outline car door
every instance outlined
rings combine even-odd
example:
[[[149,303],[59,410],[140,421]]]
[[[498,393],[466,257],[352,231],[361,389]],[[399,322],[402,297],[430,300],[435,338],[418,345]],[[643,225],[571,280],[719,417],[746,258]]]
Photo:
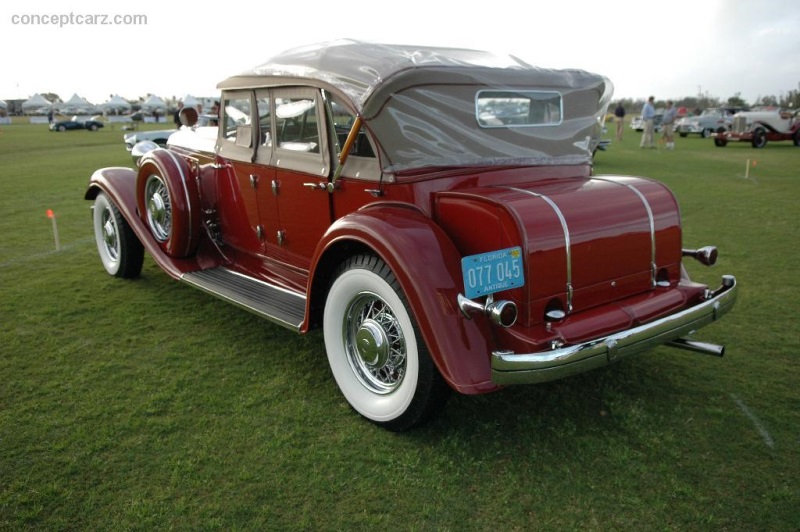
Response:
[[[327,131],[324,106],[320,91],[310,87],[287,87],[274,89],[271,94],[274,102],[274,149],[272,157],[276,175],[271,187],[276,201],[279,221],[275,235],[287,261],[292,265],[305,271],[309,270],[311,258],[320,239],[332,222],[332,196],[327,187],[332,170],[329,141]]]
[[[223,225],[226,229],[223,234],[227,244],[237,249],[253,254],[263,254],[265,250],[257,195],[258,177],[258,168],[253,162],[256,151],[256,144],[252,113],[254,106],[252,91],[230,91],[222,94],[217,152],[220,158],[217,179],[220,187],[231,191],[221,196],[220,215]]]

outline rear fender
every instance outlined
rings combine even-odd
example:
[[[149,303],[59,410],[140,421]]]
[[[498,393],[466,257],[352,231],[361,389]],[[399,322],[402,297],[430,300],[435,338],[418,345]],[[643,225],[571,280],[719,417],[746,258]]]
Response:
[[[446,233],[429,218],[415,208],[405,205],[383,203],[378,209],[375,204],[337,220],[329,229],[318,247],[312,265],[313,278],[309,288],[307,313],[305,323],[319,323],[327,292],[335,268],[350,255],[366,252],[374,253],[387,263],[399,281],[414,314],[424,340],[441,375],[455,390],[465,394],[483,393],[498,388],[491,380],[490,358],[492,333],[490,324],[484,316],[476,316],[471,320],[465,319],[457,305],[457,294],[463,290],[460,262],[462,257]]]

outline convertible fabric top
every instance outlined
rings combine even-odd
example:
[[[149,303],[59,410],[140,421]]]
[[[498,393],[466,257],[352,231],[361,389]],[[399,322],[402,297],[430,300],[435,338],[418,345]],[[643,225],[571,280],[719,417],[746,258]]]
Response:
[[[221,82],[217,87],[224,90],[307,83],[330,87],[345,95],[374,135],[384,171],[395,172],[422,167],[513,164],[583,164],[589,162],[599,139],[601,124],[614,88],[605,77],[579,70],[554,70],[534,67],[512,56],[501,56],[477,50],[378,44],[344,40],[293,49],[278,55],[262,65]],[[477,93],[487,91],[547,91],[559,95],[563,106],[558,123],[523,127],[487,127],[476,119]]]
[[[457,67],[491,66],[497,68],[533,68],[512,57],[500,57],[487,52],[463,49],[426,47],[369,43],[349,40],[315,44],[286,51],[274,57],[264,64],[223,81],[217,87],[221,89],[263,87],[266,78],[293,78],[317,80],[331,85],[346,93],[360,113],[363,103],[374,90],[393,75],[409,69],[438,66]]]

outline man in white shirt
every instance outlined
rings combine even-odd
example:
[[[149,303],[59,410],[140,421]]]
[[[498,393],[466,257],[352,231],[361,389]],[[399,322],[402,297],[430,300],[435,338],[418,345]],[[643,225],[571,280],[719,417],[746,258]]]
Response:
[[[642,111],[643,133],[640,145],[641,148],[647,147],[651,148],[655,148],[654,131],[654,119],[655,115],[654,100],[654,96],[650,96],[644,105]]]

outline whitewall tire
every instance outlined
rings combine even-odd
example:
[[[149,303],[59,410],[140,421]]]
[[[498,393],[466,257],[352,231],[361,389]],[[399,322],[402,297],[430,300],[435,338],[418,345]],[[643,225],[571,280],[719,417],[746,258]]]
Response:
[[[368,419],[391,430],[404,430],[420,424],[443,407],[449,389],[438,372],[420,335],[403,293],[394,275],[384,262],[372,255],[360,255],[347,260],[339,270],[331,286],[325,305],[323,323],[326,350],[332,373],[342,393],[353,408]]]
[[[99,193],[95,200],[93,211],[93,224],[96,243],[101,261],[107,273],[115,277],[128,278],[137,277],[140,273],[143,265],[144,249],[128,223],[115,206],[104,193]]]

